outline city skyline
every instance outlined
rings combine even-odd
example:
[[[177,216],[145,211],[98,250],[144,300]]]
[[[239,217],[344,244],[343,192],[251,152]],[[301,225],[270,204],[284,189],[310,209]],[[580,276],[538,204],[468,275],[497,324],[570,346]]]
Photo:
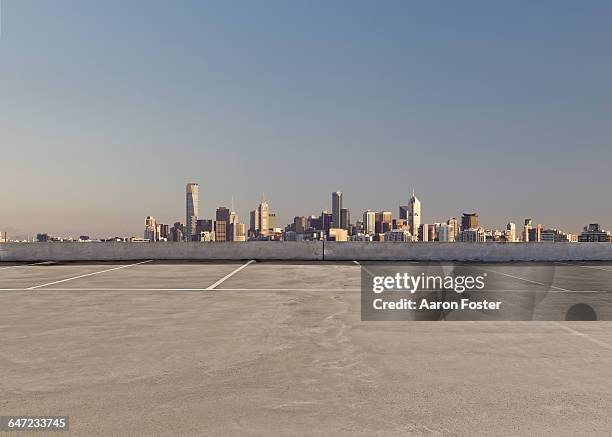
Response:
[[[339,188],[355,219],[362,211],[390,209],[408,202],[412,187],[427,201],[423,222],[477,210],[485,227],[502,227],[509,219],[519,225],[526,216],[576,233],[590,221],[612,229],[612,203],[597,200],[608,198],[612,152],[610,132],[612,59],[606,55],[612,35],[610,3],[571,4],[548,1],[527,5],[478,2],[471,7],[452,3],[420,4],[392,1],[383,6],[357,1],[350,5],[335,1],[299,5],[183,1],[180,6],[154,1],[121,2],[112,0],[99,4],[3,0],[0,85],[4,105],[0,106],[2,202],[0,228],[14,235],[31,235],[41,230],[65,235],[78,226],[80,232],[101,236],[134,234],[148,213],[168,223],[183,215],[184,180],[201,182],[203,216],[213,217],[216,206],[228,206],[233,195],[242,223],[264,191],[279,222],[289,222],[293,216],[329,209],[328,191]]]

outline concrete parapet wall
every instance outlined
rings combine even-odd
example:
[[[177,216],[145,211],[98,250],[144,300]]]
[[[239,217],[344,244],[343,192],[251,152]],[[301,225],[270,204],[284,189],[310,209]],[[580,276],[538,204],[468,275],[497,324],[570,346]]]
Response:
[[[265,242],[229,243],[206,243],[190,242],[180,243],[160,242],[138,243],[116,242],[93,242],[79,243],[75,242],[21,243],[12,243],[0,244],[0,261],[26,261],[30,262],[43,261],[93,261],[156,260],[248,260],[252,259],[263,260],[321,260],[323,256],[323,247],[321,242]]]
[[[325,260],[390,261],[478,261],[493,262],[526,261],[612,261],[612,244],[608,243],[441,243],[370,242],[326,242],[324,252]]]
[[[105,261],[156,260],[240,260],[339,261],[478,261],[493,262],[516,261],[612,261],[612,244],[608,243],[414,243],[392,242],[329,242],[313,241],[309,242],[258,242],[236,243],[171,243],[163,242],[149,243],[101,242],[79,243],[0,243],[0,262],[75,261]]]

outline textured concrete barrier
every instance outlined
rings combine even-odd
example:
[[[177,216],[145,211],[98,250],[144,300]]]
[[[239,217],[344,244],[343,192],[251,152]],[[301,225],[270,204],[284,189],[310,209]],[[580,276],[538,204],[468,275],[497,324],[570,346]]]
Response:
[[[608,243],[416,243],[391,242],[311,242],[258,242],[236,243],[125,243],[119,242],[97,243],[0,243],[0,261],[25,262],[52,261],[122,261],[151,259],[156,260],[280,260],[313,261],[319,260],[334,261],[371,261],[375,260],[392,261],[481,261],[492,262],[515,261],[612,261],[612,244]]]
[[[493,262],[516,261],[612,261],[612,244],[608,243],[415,243],[393,242],[326,242],[324,252],[325,260],[344,260],[371,261],[376,260],[399,261],[480,261]]]
[[[248,260],[252,259],[263,260],[321,260],[323,256],[323,247],[322,242],[265,242],[231,243],[171,243],[167,242],[143,243],[107,242],[67,243],[54,242],[44,243],[12,243],[0,244],[0,261],[26,261],[30,262],[45,261],[107,261],[142,260]]]

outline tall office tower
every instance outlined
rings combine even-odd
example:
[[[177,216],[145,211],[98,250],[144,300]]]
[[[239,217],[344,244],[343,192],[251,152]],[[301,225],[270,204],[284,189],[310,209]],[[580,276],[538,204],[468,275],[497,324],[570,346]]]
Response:
[[[233,228],[233,241],[236,242],[245,242],[246,240],[246,224],[244,223],[240,223],[236,221],[232,226]]]
[[[459,233],[459,223],[458,221],[454,216],[447,221],[448,226],[452,228],[450,231],[452,234],[452,241],[457,241]]]
[[[232,241],[240,241],[236,239],[238,230],[238,218],[237,214],[234,210],[233,205],[232,207],[232,211],[230,212],[229,221],[229,240]]]
[[[370,235],[374,234],[375,230],[376,217],[376,213],[374,211],[368,210],[363,213],[363,229],[365,234]]]
[[[516,240],[516,227],[515,223],[509,222],[507,225],[506,229],[505,236],[507,242],[515,242]]]
[[[263,199],[258,207],[257,211],[258,221],[258,232],[260,236],[267,237],[269,234],[269,207],[268,203]]]
[[[418,241],[425,242],[427,242],[431,240],[429,238],[430,234],[429,229],[430,225],[426,224],[421,224],[419,227],[418,237]]]
[[[408,220],[409,208],[409,206],[407,205],[400,205],[399,208],[399,219]]]
[[[231,213],[229,209],[225,207],[219,207],[218,209],[217,207],[215,219],[217,221],[223,221],[229,223],[230,221],[230,217]]]
[[[341,228],[340,218],[341,210],[343,208],[342,203],[342,192],[332,192],[332,221],[331,228]]]
[[[155,218],[151,216],[147,216],[145,222],[144,239],[151,241],[156,241],[157,239],[157,227]]]
[[[256,237],[258,233],[259,227],[259,218],[258,209],[257,209],[250,212],[250,219],[249,236],[252,237]]]
[[[411,234],[415,240],[417,240],[421,221],[421,203],[419,199],[415,195],[414,190],[412,196],[410,199],[408,207],[408,219],[409,229]]]
[[[478,227],[478,217],[477,213],[463,213],[461,226],[462,230],[473,229],[479,228]]]
[[[347,230],[349,229],[350,221],[350,214],[348,209],[346,208],[341,208],[340,213],[340,228],[343,229]]]
[[[274,213],[269,213],[268,218],[268,225],[270,232],[274,232],[276,228],[277,224],[276,223],[276,214]]]
[[[530,232],[532,228],[532,219],[525,219],[524,221],[523,234],[523,241],[525,242],[529,242],[530,240]]]
[[[229,239],[227,239],[227,234],[228,222],[226,221],[215,221],[215,241],[220,242],[225,242]]]
[[[186,216],[185,239],[190,242],[195,235],[196,237],[196,225],[199,214],[199,185],[196,183],[188,183],[186,186]]]

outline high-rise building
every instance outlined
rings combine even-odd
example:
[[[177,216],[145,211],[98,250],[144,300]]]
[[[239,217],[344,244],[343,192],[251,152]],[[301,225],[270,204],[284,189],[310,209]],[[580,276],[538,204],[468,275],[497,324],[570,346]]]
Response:
[[[157,226],[155,218],[151,216],[147,216],[145,222],[144,239],[146,240],[153,241],[157,241]]]
[[[515,223],[509,222],[507,225],[505,233],[505,240],[508,242],[515,242],[516,240],[516,227]]]
[[[476,213],[463,213],[461,225],[461,230],[475,229],[478,228],[478,214]]]
[[[376,213],[374,211],[368,210],[363,213],[363,232],[367,235],[373,235],[375,232]]]
[[[454,216],[447,221],[448,226],[452,228],[450,231],[452,234],[452,240],[448,240],[451,241],[457,241],[460,229],[459,228],[459,223],[458,221]]]
[[[437,224],[436,227],[437,240],[441,242],[456,242],[455,237],[454,230],[453,226],[447,223]]]
[[[8,236],[6,230],[5,232],[1,232],[0,230],[0,243],[5,243],[9,242]]]
[[[399,208],[399,219],[402,219],[408,221],[409,209],[410,207],[407,205],[400,205]]]
[[[417,240],[421,221],[421,203],[419,199],[415,195],[414,190],[412,196],[410,199],[408,207],[408,220],[409,230],[414,239]]]
[[[228,237],[227,233],[228,223],[227,221],[215,221],[215,241],[220,242],[224,242],[228,241],[227,237]]]
[[[269,213],[268,224],[269,229],[270,233],[274,233],[276,229],[277,225],[276,218],[276,214],[274,213]]]
[[[267,237],[269,234],[269,207],[268,203],[263,199],[258,207],[257,211],[258,225],[258,234],[263,237]]]
[[[340,214],[343,207],[343,197],[341,192],[332,192],[332,219],[331,228],[341,228],[341,219]]]
[[[343,229],[348,230],[350,225],[350,213],[348,209],[346,208],[341,208],[340,213],[340,228]]]
[[[530,232],[532,228],[532,219],[529,218],[524,220],[523,235],[523,241],[525,242],[529,242],[530,240]]]
[[[226,207],[218,207],[216,211],[215,220],[218,221],[223,221],[229,223],[230,221],[230,217],[231,213],[229,209]]]
[[[245,242],[246,240],[246,224],[244,223],[235,222],[232,226],[233,228],[233,241],[238,242]]]
[[[187,241],[191,241],[196,234],[196,225],[199,214],[199,185],[196,183],[188,183],[186,186],[186,215],[185,238]]]
[[[250,212],[250,219],[249,236],[251,237],[255,237],[258,235],[259,227],[259,216],[258,209],[256,209]]]

